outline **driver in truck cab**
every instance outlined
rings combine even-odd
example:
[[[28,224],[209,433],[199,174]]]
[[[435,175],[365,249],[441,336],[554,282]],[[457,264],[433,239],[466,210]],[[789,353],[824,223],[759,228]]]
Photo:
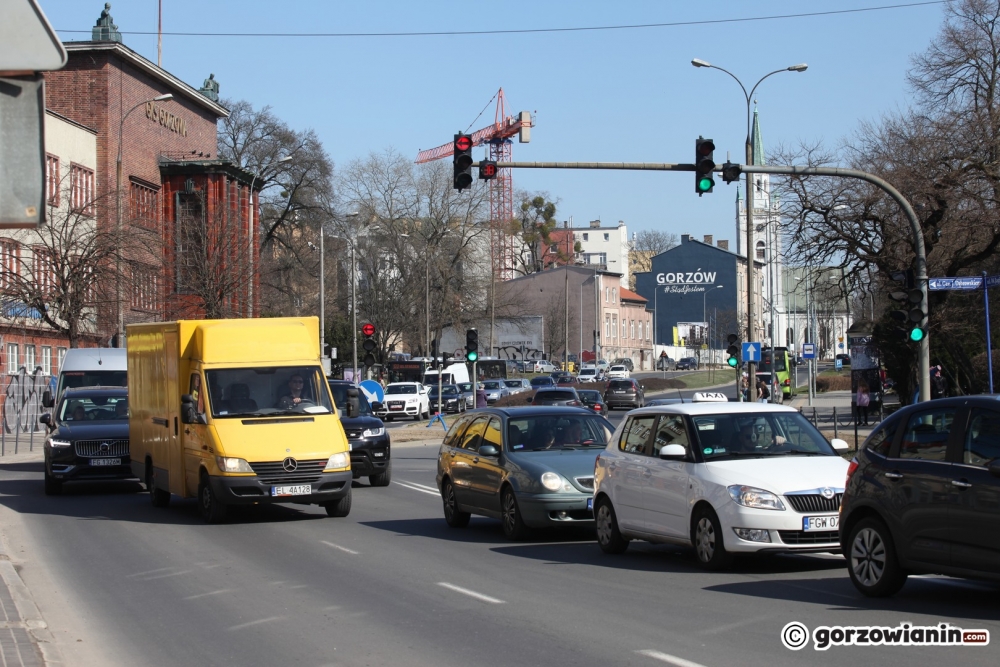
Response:
[[[276,407],[280,409],[289,409],[298,405],[304,400],[309,400],[303,395],[304,383],[304,378],[300,375],[296,374],[291,376],[288,382],[288,393],[280,398]]]

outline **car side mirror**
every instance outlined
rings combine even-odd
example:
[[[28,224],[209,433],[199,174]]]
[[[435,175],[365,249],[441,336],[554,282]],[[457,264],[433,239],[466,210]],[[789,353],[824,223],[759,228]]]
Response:
[[[988,467],[989,472],[994,476],[1000,478],[1000,459],[995,459]]]
[[[478,455],[486,457],[498,457],[500,452],[498,448],[494,445],[490,444],[485,444],[480,446],[478,450]]]
[[[687,457],[687,450],[683,445],[677,444],[669,444],[663,447],[662,447],[659,453],[659,457],[664,460],[685,460]]]
[[[356,418],[360,413],[360,409],[359,394],[356,388],[351,387],[346,390],[347,399],[346,412],[348,418]]]
[[[42,398],[42,407],[50,408],[54,406],[54,399],[52,394],[50,390],[46,389],[43,393]]]
[[[46,425],[51,425],[51,416],[49,413],[45,413],[39,416],[39,422]]]
[[[849,445],[844,439],[835,438],[830,442],[835,451],[840,452],[845,452],[849,450]]]

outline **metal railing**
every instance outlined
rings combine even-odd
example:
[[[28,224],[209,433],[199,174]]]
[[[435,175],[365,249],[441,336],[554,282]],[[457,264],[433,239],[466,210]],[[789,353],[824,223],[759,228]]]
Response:
[[[52,376],[43,373],[40,366],[30,373],[22,366],[16,374],[9,375],[5,387],[0,416],[2,423],[0,430],[0,456],[6,455],[8,447],[12,446],[15,455],[27,440],[28,451],[32,451],[37,437],[40,445],[44,439],[44,428],[38,421],[40,415],[46,411],[42,406],[42,393],[49,387]]]

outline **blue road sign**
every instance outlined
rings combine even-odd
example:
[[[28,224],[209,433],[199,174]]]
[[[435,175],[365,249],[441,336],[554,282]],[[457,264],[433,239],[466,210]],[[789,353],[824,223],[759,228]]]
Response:
[[[742,345],[742,360],[745,362],[760,362],[761,358],[761,343],[757,342],[744,342]]]
[[[372,380],[365,380],[360,383],[359,387],[366,397],[369,403],[377,402],[381,404],[384,400],[384,391],[379,382]]]
[[[838,357],[835,361],[835,369],[838,370],[842,370],[843,364],[842,365],[842,360]]]
[[[816,348],[815,344],[811,343],[804,343],[802,347],[802,355],[803,359],[816,359]]]

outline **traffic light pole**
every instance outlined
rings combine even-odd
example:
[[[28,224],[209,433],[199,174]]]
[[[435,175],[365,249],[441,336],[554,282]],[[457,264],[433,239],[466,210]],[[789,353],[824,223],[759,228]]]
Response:
[[[816,176],[830,176],[863,180],[881,189],[900,206],[910,225],[916,257],[916,276],[922,296],[921,309],[925,315],[920,325],[927,332],[928,294],[927,258],[921,225],[915,213],[906,198],[888,182],[878,176],[859,170],[831,167],[781,166],[755,165],[727,165],[718,165],[714,171],[723,172],[727,169],[734,173]],[[690,172],[697,170],[695,164],[660,163],[550,162],[501,162],[496,165],[501,169],[519,168],[558,169],[664,171]],[[919,343],[919,402],[930,401],[929,332]],[[752,248],[747,247],[748,269],[752,266]],[[751,299],[748,304],[750,308],[748,323],[753,323],[753,303]],[[748,209],[750,205],[750,188],[748,188]]]

